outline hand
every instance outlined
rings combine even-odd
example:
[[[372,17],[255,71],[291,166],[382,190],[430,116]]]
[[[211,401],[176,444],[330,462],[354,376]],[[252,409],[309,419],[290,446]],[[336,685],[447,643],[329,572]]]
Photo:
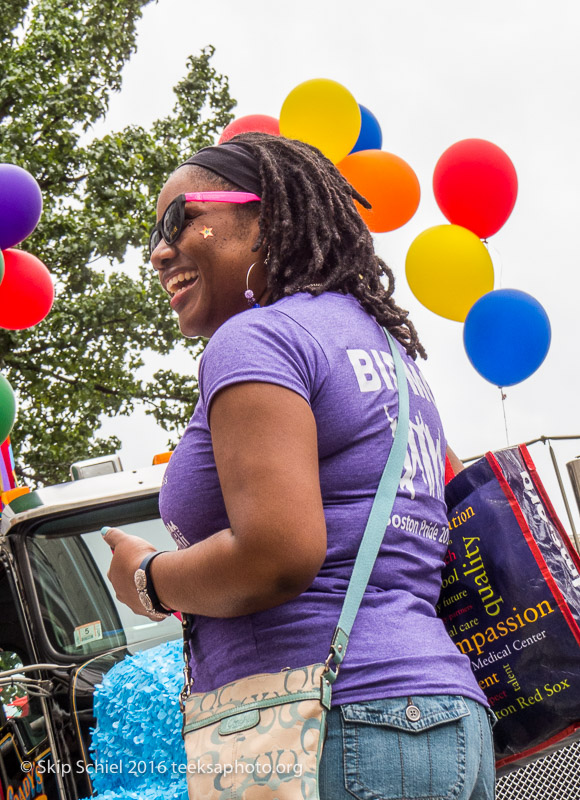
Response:
[[[145,557],[156,549],[148,542],[140,537],[129,535],[116,528],[110,528],[103,537],[104,541],[110,546],[113,551],[112,561],[107,575],[113,586],[117,599],[129,607],[133,612],[158,621],[165,618],[157,614],[149,614],[143,606],[139,598],[134,582],[134,574]]]

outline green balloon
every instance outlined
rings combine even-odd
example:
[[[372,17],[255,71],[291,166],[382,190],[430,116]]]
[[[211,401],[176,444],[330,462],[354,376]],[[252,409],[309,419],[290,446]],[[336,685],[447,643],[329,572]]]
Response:
[[[14,393],[9,381],[0,374],[0,443],[4,442],[9,435],[15,421],[16,409],[16,402]]]
[[[4,263],[4,259],[2,251],[0,249],[0,283],[2,282],[4,275],[5,268]]]

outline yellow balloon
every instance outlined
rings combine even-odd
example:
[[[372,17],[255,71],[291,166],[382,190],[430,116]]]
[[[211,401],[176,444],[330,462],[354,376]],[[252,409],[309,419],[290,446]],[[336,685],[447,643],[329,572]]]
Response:
[[[409,285],[414,295],[422,304],[435,313],[452,320],[463,322],[472,306],[480,297],[493,289],[494,281],[493,264],[486,247],[475,234],[465,228],[455,225],[441,225],[424,230],[412,243],[406,256],[406,274]]]
[[[342,85],[332,80],[319,78],[306,81],[295,87],[285,99],[280,114],[280,132],[283,136],[303,141],[319,148],[333,163],[337,163],[347,156],[358,139],[361,127],[361,114],[359,106],[352,94]]]

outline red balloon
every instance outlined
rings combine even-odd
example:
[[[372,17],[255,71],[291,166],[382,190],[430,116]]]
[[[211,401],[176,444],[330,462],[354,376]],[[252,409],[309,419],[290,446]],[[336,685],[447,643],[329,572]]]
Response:
[[[12,330],[19,330],[32,327],[46,317],[52,306],[54,298],[54,289],[50,273],[44,264],[35,256],[25,251],[14,249],[8,249],[3,252],[5,263],[5,273],[0,288],[0,327]]]
[[[465,227],[484,239],[496,233],[505,223],[512,211],[516,200],[518,185],[515,167],[505,152],[493,143],[480,139],[467,139],[458,142],[447,149],[439,159],[434,170],[433,183],[434,194],[441,211],[451,223]]]
[[[261,132],[279,136],[280,132],[278,119],[272,117],[267,115],[256,114],[245,116],[235,120],[228,124],[221,134],[218,145],[228,141],[234,136],[242,133],[253,132]]]

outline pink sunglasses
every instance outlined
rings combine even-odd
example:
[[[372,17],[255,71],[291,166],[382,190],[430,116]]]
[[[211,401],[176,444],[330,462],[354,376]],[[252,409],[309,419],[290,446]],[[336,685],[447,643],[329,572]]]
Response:
[[[151,255],[162,239],[169,245],[173,244],[180,236],[185,222],[185,202],[214,202],[237,203],[258,202],[262,199],[257,195],[252,193],[235,191],[207,191],[181,194],[170,203],[161,219],[152,229],[149,240],[149,250]]]

